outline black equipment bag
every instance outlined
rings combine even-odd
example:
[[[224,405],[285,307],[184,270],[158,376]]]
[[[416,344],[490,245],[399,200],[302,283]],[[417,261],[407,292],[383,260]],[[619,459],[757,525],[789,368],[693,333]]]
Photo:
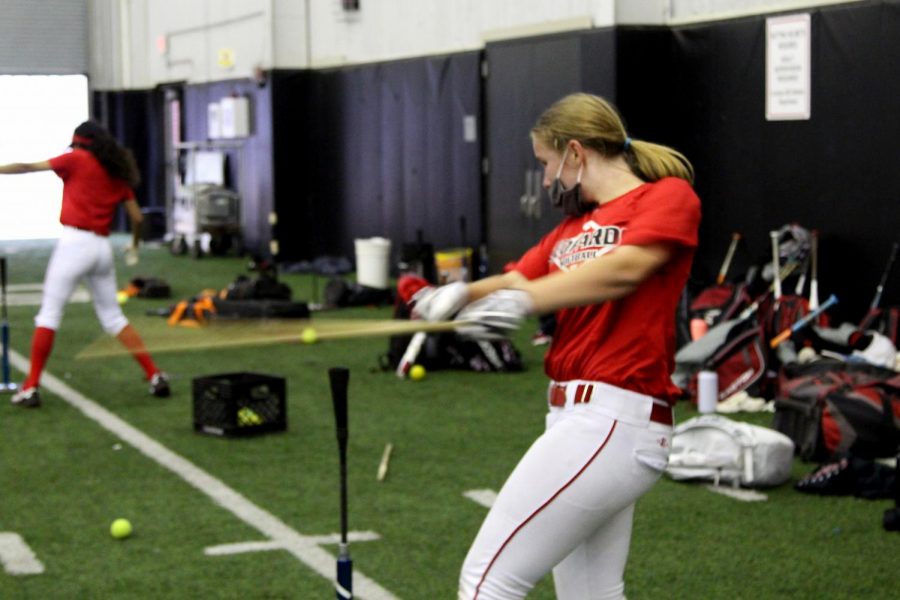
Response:
[[[348,281],[340,277],[333,277],[327,282],[324,292],[324,306],[333,307],[378,306],[389,304],[394,301],[394,292],[389,288],[383,289],[375,288]]]
[[[267,318],[306,319],[310,318],[310,311],[307,303],[288,300],[237,300],[213,298],[216,318],[228,319],[233,318],[237,319],[244,318]]]
[[[291,288],[278,280],[278,271],[276,265],[268,261],[260,259],[255,259],[248,266],[249,270],[257,272],[257,276],[252,279],[245,275],[239,275],[233,283],[219,293],[219,297],[224,300],[290,300],[292,296]]]
[[[240,275],[220,293],[220,297],[225,300],[290,300],[292,295],[291,288],[285,284],[278,281],[275,277],[268,275],[262,275],[256,278],[252,279],[244,275]]]
[[[900,444],[900,375],[891,370],[860,362],[847,362],[831,359],[823,359],[811,363],[787,365],[783,368],[775,403],[775,412],[772,427],[788,436],[794,441],[797,454],[805,461],[824,461],[840,455],[852,454],[864,458],[876,458],[895,455]]]
[[[453,332],[428,335],[415,361],[429,370],[453,369],[483,372],[508,371],[521,371],[525,368],[520,354],[511,341],[506,339],[487,341],[477,341],[464,338]],[[412,335],[390,336],[387,352],[378,359],[382,370],[396,370],[412,339]],[[395,305],[394,319],[410,319],[410,312],[405,302],[398,299]]]
[[[883,526],[886,531],[900,531],[900,478],[895,473],[893,484],[893,494],[894,506],[884,511]],[[897,468],[900,468],[900,450],[898,450],[897,461],[896,459]]]
[[[148,277],[146,278],[134,278],[129,282],[137,291],[136,296],[143,298],[171,298],[171,289],[168,283],[164,279],[158,278]]]

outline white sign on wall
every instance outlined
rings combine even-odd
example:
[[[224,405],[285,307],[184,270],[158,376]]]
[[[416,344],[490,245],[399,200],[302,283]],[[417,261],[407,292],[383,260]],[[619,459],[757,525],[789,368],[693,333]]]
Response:
[[[768,18],[766,24],[766,120],[806,120],[810,119],[811,95],[811,41],[810,16],[809,13]]]

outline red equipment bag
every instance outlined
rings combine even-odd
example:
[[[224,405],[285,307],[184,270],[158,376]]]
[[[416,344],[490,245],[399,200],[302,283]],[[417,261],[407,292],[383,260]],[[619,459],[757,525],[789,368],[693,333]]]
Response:
[[[797,454],[804,460],[821,462],[842,455],[851,454],[865,458],[876,458],[896,455],[900,438],[900,375],[893,371],[865,363],[846,362],[833,359],[823,359],[810,363],[785,366],[778,383],[773,428],[786,434],[794,441]]]
[[[745,284],[725,283],[704,289],[690,302],[689,309],[691,319],[703,319],[709,327],[734,318],[744,309],[751,304],[752,300],[749,295]]]
[[[900,307],[896,306],[892,306],[882,309],[880,308],[872,309],[860,325],[861,330],[869,329],[874,330],[890,339],[895,346],[899,347],[900,337]]]
[[[718,400],[721,402],[737,392],[745,391],[750,395],[755,397],[766,396],[771,383],[768,373],[769,349],[762,328],[752,319],[737,324],[729,334],[728,339],[708,358],[703,363],[702,370],[711,370],[717,373],[719,387]],[[692,402],[697,404],[697,382],[700,368],[690,375],[687,390]]]

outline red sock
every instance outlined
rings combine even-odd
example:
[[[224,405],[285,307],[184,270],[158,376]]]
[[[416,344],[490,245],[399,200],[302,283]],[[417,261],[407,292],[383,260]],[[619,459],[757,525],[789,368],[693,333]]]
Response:
[[[38,387],[42,372],[51,353],[55,336],[55,330],[43,327],[36,327],[33,334],[29,373],[22,387],[24,389]]]
[[[146,349],[141,338],[135,329],[129,324],[117,335],[117,339],[129,350],[134,358],[142,367],[148,380],[158,371],[158,369]]]

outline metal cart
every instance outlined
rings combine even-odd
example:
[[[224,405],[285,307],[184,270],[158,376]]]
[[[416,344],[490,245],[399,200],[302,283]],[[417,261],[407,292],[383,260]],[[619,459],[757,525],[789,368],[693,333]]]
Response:
[[[190,142],[174,144],[175,151],[182,158],[185,172],[176,171],[170,212],[171,218],[170,247],[173,254],[180,255],[190,252],[196,259],[206,254],[222,255],[232,249],[238,254],[243,254],[243,240],[241,230],[241,198],[237,192],[225,186],[225,149],[241,149],[242,141],[216,140],[204,142]],[[199,159],[213,157],[212,162]]]
[[[240,196],[234,191],[215,184],[194,184],[180,187],[174,200],[172,213],[173,223],[173,236],[171,248],[173,254],[184,254],[190,252],[196,259],[206,254],[220,255],[232,250],[241,255],[243,249],[240,219]]]

